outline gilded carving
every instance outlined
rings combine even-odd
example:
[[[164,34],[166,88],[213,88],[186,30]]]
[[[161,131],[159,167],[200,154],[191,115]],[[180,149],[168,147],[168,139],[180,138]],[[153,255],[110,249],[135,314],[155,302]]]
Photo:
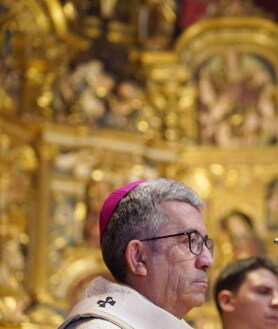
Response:
[[[1,26],[0,49],[0,216],[0,324],[14,322],[15,326],[27,328],[28,324],[42,328],[56,328],[89,280],[100,272],[107,275],[99,250],[97,220],[100,204],[111,189],[131,180],[167,176],[187,183],[199,192],[207,204],[207,220],[209,231],[216,243],[215,268],[211,275],[211,283],[219,268],[232,259],[262,252],[273,258],[277,258],[273,238],[278,234],[277,217],[277,125],[278,29],[272,21],[256,17],[234,17],[242,13],[242,7],[230,7],[231,1],[223,1],[221,10],[231,9],[233,17],[201,20],[183,32],[170,50],[176,12],[175,1],[133,1],[107,1],[66,1],[4,0],[0,6]],[[209,293],[204,309],[188,316],[196,328],[217,328],[217,318]],[[245,10],[253,15],[256,11],[246,5]],[[158,21],[157,29],[152,25]],[[241,0],[238,5],[245,6]]]

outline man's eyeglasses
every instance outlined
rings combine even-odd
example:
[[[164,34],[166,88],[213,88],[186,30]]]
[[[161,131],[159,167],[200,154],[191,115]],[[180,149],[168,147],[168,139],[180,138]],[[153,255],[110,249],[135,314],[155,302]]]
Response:
[[[180,233],[162,236],[152,238],[142,239],[139,241],[148,241],[155,240],[172,237],[176,237],[185,235],[188,237],[189,243],[189,248],[192,254],[197,255],[197,256],[201,254],[203,249],[203,245],[205,244],[205,245],[211,254],[212,255],[213,255],[214,247],[214,243],[212,239],[208,238],[208,236],[203,237],[198,231],[194,230],[194,231]]]

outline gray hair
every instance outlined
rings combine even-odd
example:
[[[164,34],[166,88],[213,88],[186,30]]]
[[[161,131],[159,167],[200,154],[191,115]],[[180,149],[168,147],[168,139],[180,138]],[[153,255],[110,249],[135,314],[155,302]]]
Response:
[[[101,247],[104,261],[113,276],[120,282],[124,282],[126,275],[126,264],[124,255],[127,244],[134,239],[143,239],[153,237],[158,231],[168,220],[161,205],[165,201],[179,201],[188,203],[200,210],[204,207],[204,202],[192,189],[185,185],[176,181],[164,178],[154,180],[150,180],[142,183],[128,193],[119,203],[110,219],[103,236]]]

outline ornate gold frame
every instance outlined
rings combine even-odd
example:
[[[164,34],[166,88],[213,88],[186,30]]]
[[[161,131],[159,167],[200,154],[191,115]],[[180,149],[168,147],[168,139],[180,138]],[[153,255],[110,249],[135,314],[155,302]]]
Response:
[[[92,131],[87,127],[67,127],[50,123],[28,124],[18,120],[14,116],[0,115],[0,131],[10,137],[13,143],[31,145],[37,155],[39,166],[34,176],[37,180],[33,187],[33,196],[37,205],[30,217],[30,244],[26,282],[26,286],[38,304],[48,306],[53,312],[53,316],[67,311],[69,306],[68,293],[87,276],[106,271],[98,248],[89,248],[83,245],[65,244],[61,246],[50,241],[52,232],[55,228],[53,209],[61,197],[73,203],[72,210],[76,203],[84,203],[87,184],[91,177],[78,175],[64,167],[59,172],[56,163],[60,155],[71,154],[77,158],[81,154],[94,158],[91,169],[97,170],[115,186],[130,178],[152,177],[164,176],[173,178],[187,183],[197,190],[207,202],[207,221],[209,233],[215,238],[217,246],[221,249],[221,241],[220,219],[236,207],[251,216],[256,230],[266,246],[266,255],[277,260],[277,251],[273,242],[278,230],[269,230],[266,224],[267,213],[265,200],[267,183],[278,177],[278,150],[276,145],[236,148],[220,148],[213,146],[200,146],[197,142],[198,128],[196,123],[198,90],[192,83],[193,72],[210,54],[224,51],[227,46],[239,47],[243,51],[248,50],[266,58],[272,65],[278,77],[278,29],[275,24],[264,19],[247,17],[212,19],[201,21],[183,33],[179,39],[173,52],[145,52],[138,54],[143,76],[146,82],[146,93],[150,101],[151,116],[149,120],[153,138],[149,139],[145,136],[103,129]],[[212,281],[216,272],[228,259],[216,251],[216,265],[211,277]],[[204,307],[203,316],[209,320],[210,314],[215,322],[211,298]],[[165,122],[161,132],[157,132],[152,124],[158,118]],[[52,262],[53,250],[59,254],[58,265],[54,268]],[[63,222],[61,237],[67,233],[69,222]],[[85,219],[81,215],[74,223],[79,225]],[[21,324],[21,328],[31,328],[37,325]],[[63,35],[64,27],[55,26]],[[61,286],[54,295],[53,291],[56,286]],[[40,315],[45,311],[41,308]]]

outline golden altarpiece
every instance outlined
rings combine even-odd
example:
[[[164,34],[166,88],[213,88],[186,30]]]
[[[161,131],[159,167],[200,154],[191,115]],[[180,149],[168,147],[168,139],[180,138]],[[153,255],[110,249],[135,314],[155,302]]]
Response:
[[[102,200],[113,188],[133,179],[165,176],[186,182],[200,193],[207,203],[207,224],[209,233],[216,242],[215,265],[210,274],[212,284],[219,269],[232,259],[259,254],[278,260],[278,251],[273,242],[278,232],[278,27],[273,21],[260,17],[223,17],[203,19],[181,33],[167,52],[160,45],[167,41],[174,14],[172,1],[164,1],[168,14],[165,18],[165,29],[152,36],[137,32],[133,25],[119,20],[107,19],[112,8],[103,6],[102,12],[104,19],[89,12],[86,6],[78,8],[74,1],[36,0],[4,1],[0,6],[1,25],[0,82],[0,328],[57,328],[70,307],[78,298],[83,286],[99,272],[108,275],[99,252],[97,230],[97,214]],[[94,54],[91,44],[105,37],[111,52],[118,56],[119,45],[125,49],[132,78],[117,79]],[[198,329],[216,329],[219,321],[209,292],[206,303],[197,313],[193,311],[188,318]],[[87,60],[78,61],[80,54],[87,54]]]

